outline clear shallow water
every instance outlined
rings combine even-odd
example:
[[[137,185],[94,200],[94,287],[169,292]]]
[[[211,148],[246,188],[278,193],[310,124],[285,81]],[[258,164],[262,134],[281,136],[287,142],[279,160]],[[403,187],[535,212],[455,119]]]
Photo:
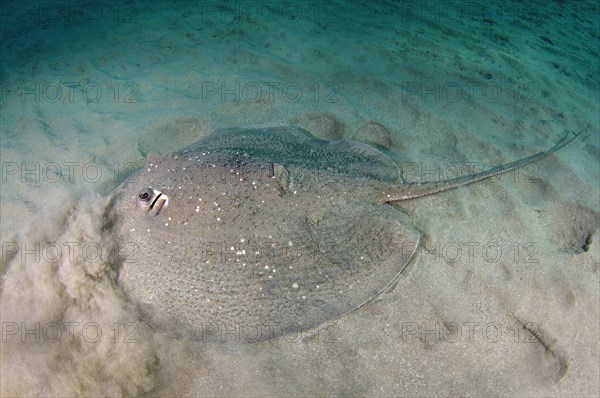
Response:
[[[598,383],[590,379],[598,365],[598,353],[582,354],[598,336],[597,275],[598,149],[598,8],[593,2],[573,4],[469,3],[468,7],[421,2],[371,5],[357,2],[289,2],[117,3],[37,3],[2,5],[1,91],[2,219],[2,374],[2,395],[134,395],[138,394],[243,395],[319,394],[338,395],[482,395],[589,395]],[[488,165],[523,157],[556,141],[563,131],[587,128],[590,134],[547,162],[502,179],[480,191],[464,191],[402,207],[425,234],[425,248],[395,288],[377,302],[309,338],[238,348],[210,348],[194,342],[180,341],[148,328],[129,306],[116,285],[108,254],[113,245],[101,234],[103,195],[144,161],[141,153],[164,153],[187,146],[216,128],[248,126],[297,125],[324,139],[352,138],[375,145],[393,157],[407,181],[419,181]],[[554,344],[549,359],[539,345],[515,345],[514,331],[528,321],[538,327],[526,339],[539,334]],[[505,332],[498,345],[481,334],[470,340],[467,325],[491,323]],[[492,242],[511,255],[494,262],[476,249]],[[457,345],[442,337],[443,331],[453,322],[461,327]],[[489,374],[474,358],[487,358]],[[92,256],[97,246],[105,250],[99,260]],[[53,339],[54,324],[61,327],[60,337]],[[95,339],[96,323],[105,338]],[[526,183],[522,175],[533,177],[538,183]],[[434,329],[433,343],[423,331]],[[131,331],[136,342],[123,342]],[[46,381],[40,384],[24,382],[30,378]],[[24,326],[34,331],[23,339]]]

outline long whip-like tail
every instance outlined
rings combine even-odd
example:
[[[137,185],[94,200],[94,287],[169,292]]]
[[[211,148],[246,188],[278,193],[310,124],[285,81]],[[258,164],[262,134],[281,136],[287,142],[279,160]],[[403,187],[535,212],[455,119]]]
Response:
[[[439,192],[444,191],[475,182],[480,181],[516,168],[526,164],[534,162],[551,154],[562,148],[577,138],[584,130],[577,133],[568,131],[555,145],[548,149],[525,158],[520,159],[506,164],[499,165],[479,173],[463,176],[448,180],[435,182],[399,185],[397,191],[387,193],[385,192],[377,198],[378,203],[387,203],[397,201],[406,200],[429,195]]]

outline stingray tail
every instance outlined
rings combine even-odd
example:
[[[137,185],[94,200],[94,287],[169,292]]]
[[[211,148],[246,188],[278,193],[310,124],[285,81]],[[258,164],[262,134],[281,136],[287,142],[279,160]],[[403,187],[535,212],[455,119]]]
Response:
[[[448,190],[492,177],[524,165],[530,163],[534,162],[551,154],[564,147],[578,137],[584,130],[577,133],[573,132],[567,132],[553,147],[528,157],[494,167],[479,173],[464,176],[448,180],[428,183],[416,184],[410,184],[399,187],[397,187],[395,191],[385,192],[377,198],[378,203],[387,203],[397,201],[406,200],[429,195],[439,192]]]

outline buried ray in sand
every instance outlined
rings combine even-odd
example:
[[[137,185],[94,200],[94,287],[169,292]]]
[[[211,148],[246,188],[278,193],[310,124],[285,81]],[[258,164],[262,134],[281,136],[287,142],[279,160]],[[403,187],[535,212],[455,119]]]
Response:
[[[148,160],[144,168],[121,183],[112,193],[107,209],[107,227],[128,254],[120,259],[119,282],[150,324],[183,336],[207,342],[257,342],[309,329],[359,307],[375,297],[394,281],[412,257],[419,243],[420,233],[406,215],[387,203],[431,194],[483,179],[542,158],[571,142],[578,135],[569,133],[550,149],[520,160],[493,168],[485,172],[442,182],[407,185],[398,184],[398,169],[385,155],[366,145],[350,141],[320,141],[294,128],[232,129],[217,131],[193,145],[173,154]]]

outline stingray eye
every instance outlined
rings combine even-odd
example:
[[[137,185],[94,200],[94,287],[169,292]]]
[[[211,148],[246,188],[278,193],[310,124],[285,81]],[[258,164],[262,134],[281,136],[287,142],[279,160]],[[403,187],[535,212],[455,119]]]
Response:
[[[168,204],[168,196],[155,189],[149,188],[144,188],[138,195],[137,201],[137,205],[151,215],[155,216],[159,214],[162,208]]]
[[[149,189],[145,189],[138,195],[139,199],[143,201],[147,201],[149,200],[152,193],[153,192]]]

